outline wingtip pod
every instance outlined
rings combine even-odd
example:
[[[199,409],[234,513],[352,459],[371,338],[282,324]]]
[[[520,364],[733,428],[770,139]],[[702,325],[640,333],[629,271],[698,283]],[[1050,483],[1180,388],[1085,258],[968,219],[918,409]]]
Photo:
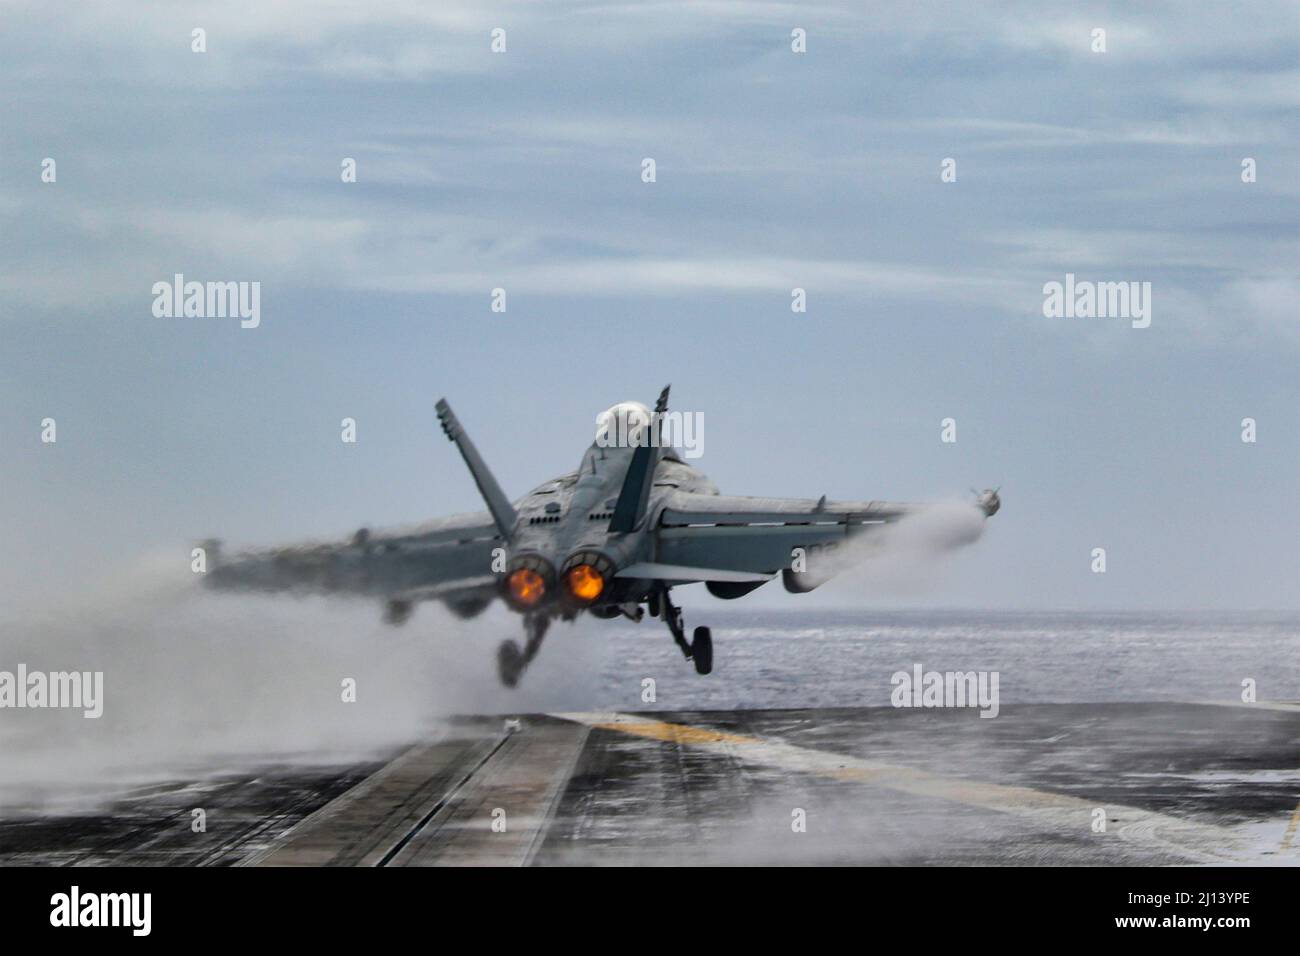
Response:
[[[442,429],[449,440],[455,441],[460,431],[460,425],[454,413],[445,398],[440,398],[435,404],[435,409]]]
[[[986,517],[991,517],[999,511],[1001,506],[999,494],[999,489],[986,489],[978,496],[977,503]]]

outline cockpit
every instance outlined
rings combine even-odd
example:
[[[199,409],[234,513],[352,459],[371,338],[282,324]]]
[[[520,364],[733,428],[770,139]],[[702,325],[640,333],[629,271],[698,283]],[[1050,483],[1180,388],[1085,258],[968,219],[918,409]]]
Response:
[[[598,415],[596,421],[595,444],[600,447],[637,447],[650,443],[651,433],[652,413],[648,407],[638,402],[626,401],[612,406]]]

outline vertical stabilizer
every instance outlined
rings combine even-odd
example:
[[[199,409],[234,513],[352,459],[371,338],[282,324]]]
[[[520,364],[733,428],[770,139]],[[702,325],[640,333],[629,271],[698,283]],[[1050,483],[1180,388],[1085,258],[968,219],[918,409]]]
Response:
[[[511,537],[517,516],[507,497],[474,446],[445,399],[440,399],[436,404],[436,411],[443,430],[447,437],[456,444],[469,469],[498,529],[507,541]]]

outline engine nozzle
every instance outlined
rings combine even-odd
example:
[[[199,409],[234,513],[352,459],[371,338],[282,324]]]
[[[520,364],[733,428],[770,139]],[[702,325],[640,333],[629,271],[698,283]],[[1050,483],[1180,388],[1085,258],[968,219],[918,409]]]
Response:
[[[529,554],[516,557],[510,561],[502,587],[503,597],[506,603],[516,611],[527,612],[535,610],[555,597],[555,570],[549,561],[539,555]]]
[[[566,560],[561,576],[563,601],[576,608],[590,607],[595,604],[610,591],[616,568],[614,562],[606,555],[597,551],[582,550],[573,554]]]

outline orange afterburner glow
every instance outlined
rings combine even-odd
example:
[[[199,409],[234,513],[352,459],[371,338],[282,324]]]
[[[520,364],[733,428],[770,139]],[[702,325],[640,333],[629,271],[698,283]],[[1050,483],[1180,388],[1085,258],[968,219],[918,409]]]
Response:
[[[605,577],[590,564],[578,564],[570,569],[565,576],[566,587],[571,597],[577,602],[583,604],[590,604],[600,597],[605,587]]]
[[[513,600],[523,607],[532,607],[538,604],[545,594],[545,582],[541,574],[534,570],[527,568],[520,568],[510,574],[508,580],[509,591]]]

